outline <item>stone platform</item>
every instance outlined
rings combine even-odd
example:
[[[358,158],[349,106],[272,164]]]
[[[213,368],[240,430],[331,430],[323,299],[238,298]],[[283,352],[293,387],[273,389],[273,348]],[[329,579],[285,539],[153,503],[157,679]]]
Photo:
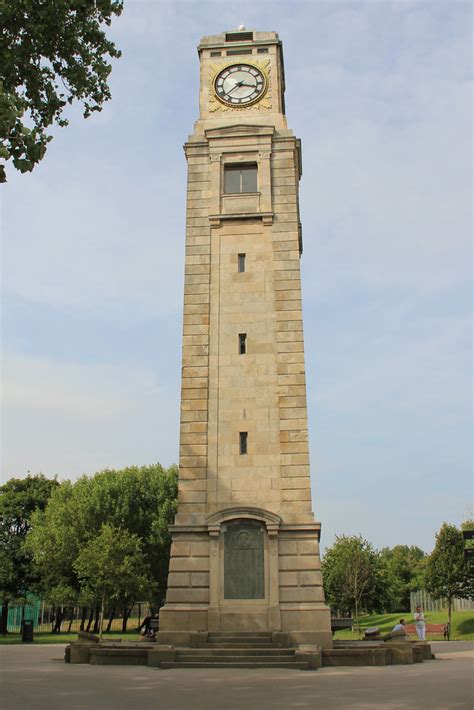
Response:
[[[316,670],[321,667],[342,666],[370,666],[409,665],[433,658],[429,644],[420,642],[398,641],[394,642],[336,641],[333,649],[325,649],[312,645],[292,645],[288,634],[267,632],[203,632],[193,636],[191,644],[182,647],[149,642],[127,643],[81,639],[66,648],[65,662],[98,665],[141,665],[165,669],[176,668],[288,668],[303,670]]]

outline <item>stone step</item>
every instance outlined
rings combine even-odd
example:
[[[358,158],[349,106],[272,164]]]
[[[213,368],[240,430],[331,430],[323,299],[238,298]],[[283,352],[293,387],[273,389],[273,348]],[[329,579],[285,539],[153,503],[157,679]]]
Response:
[[[162,662],[159,667],[165,669],[176,668],[206,668],[210,669],[219,668],[270,668],[268,669],[284,668],[296,670],[309,670],[309,663],[305,662],[281,662],[273,661],[254,661],[250,662],[246,661],[228,663],[220,661],[204,662],[205,661],[189,662]]]
[[[272,637],[272,631],[209,631],[209,638],[217,638],[220,636],[262,636],[262,637],[266,636],[270,638]]]
[[[253,655],[267,655],[271,656],[294,655],[295,649],[287,648],[249,647],[251,648],[210,648],[207,646],[196,648],[177,648],[176,651],[178,655],[191,653],[201,655],[209,655],[218,657],[223,656],[229,656],[236,655],[240,656]]]
[[[213,648],[217,649],[224,648],[240,648],[244,649],[265,648],[274,648],[276,649],[281,648],[281,645],[276,643],[267,644],[261,643],[234,642],[205,643],[203,642],[198,645],[198,648]]]
[[[226,636],[216,637],[212,637],[207,639],[207,643],[226,643],[230,642],[247,643],[272,644],[273,642],[272,638],[268,637],[248,636],[249,637],[227,635]]]
[[[249,654],[244,656],[238,655],[221,656],[205,655],[201,655],[193,653],[177,653],[175,662],[198,662],[226,664],[235,663],[260,663],[265,662],[288,663],[294,663],[295,659],[294,654],[289,654],[278,656]]]

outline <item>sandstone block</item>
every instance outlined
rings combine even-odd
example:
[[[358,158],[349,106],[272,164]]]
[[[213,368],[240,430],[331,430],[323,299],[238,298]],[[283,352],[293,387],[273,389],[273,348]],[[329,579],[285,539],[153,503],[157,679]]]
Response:
[[[280,539],[278,547],[280,555],[296,555],[298,551],[297,542],[292,540]]]
[[[180,467],[190,467],[194,466],[199,467],[205,467],[207,462],[207,457],[204,455],[200,456],[180,456]]]
[[[180,504],[185,503],[205,503],[207,498],[206,491],[192,491],[180,488],[178,492],[178,501]],[[186,481],[183,482],[186,483]]]
[[[309,486],[304,489],[282,489],[282,501],[311,501],[311,492]]]
[[[194,557],[198,557],[202,556],[209,557],[209,541],[207,540],[205,541],[195,541],[191,542],[191,555]]]
[[[298,577],[299,585],[303,587],[306,586],[322,586],[322,576],[321,572],[314,570],[308,571],[302,571],[298,572]]]
[[[182,541],[174,541],[172,544],[172,548],[171,553],[173,556],[180,557],[189,557],[190,553],[190,543]],[[179,585],[182,586],[184,585]]]
[[[181,423],[196,422],[207,422],[208,414],[207,410],[194,410],[190,411],[182,410],[181,413]]]
[[[186,468],[181,466],[179,470],[179,477],[181,481],[187,480],[206,479],[207,477],[207,469],[204,467],[197,468],[199,467]]]
[[[289,490],[295,489],[299,489],[303,490],[310,487],[310,479],[309,475],[305,476],[286,477],[282,479],[282,489]]]
[[[279,558],[279,563],[280,571],[296,571],[317,570],[317,559],[315,557],[309,556],[283,556]]]
[[[292,571],[279,571],[279,585],[282,587],[287,587],[298,586],[298,576],[300,573]]]
[[[166,599],[168,603],[186,603],[190,604],[209,603],[209,588],[195,588],[191,587],[186,589],[172,588],[168,588]]]
[[[196,572],[191,574],[191,586],[196,587],[209,587],[209,573],[204,573]]]
[[[170,572],[209,572],[209,557],[197,557],[179,558],[171,557],[170,562]]]

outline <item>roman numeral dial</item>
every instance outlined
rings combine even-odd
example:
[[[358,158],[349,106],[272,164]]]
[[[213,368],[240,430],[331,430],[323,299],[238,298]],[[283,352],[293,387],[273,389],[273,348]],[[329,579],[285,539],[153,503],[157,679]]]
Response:
[[[267,80],[262,71],[253,65],[247,64],[236,64],[227,67],[220,71],[214,79],[214,88],[215,94],[219,101],[228,106],[238,107],[242,107],[250,105],[260,100],[266,92],[267,88]]]

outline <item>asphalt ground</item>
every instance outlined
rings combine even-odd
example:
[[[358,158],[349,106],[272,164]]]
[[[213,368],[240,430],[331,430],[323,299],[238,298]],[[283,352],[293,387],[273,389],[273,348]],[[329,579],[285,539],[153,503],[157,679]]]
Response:
[[[389,710],[417,710],[424,708],[435,710],[472,710],[474,706],[474,642],[435,642],[431,645],[438,659],[410,666],[324,668],[315,672],[291,670],[189,669],[162,670],[139,666],[108,666],[70,665],[63,662],[64,645],[0,645],[0,710],[288,710],[331,710],[335,708],[356,710],[382,708]]]

